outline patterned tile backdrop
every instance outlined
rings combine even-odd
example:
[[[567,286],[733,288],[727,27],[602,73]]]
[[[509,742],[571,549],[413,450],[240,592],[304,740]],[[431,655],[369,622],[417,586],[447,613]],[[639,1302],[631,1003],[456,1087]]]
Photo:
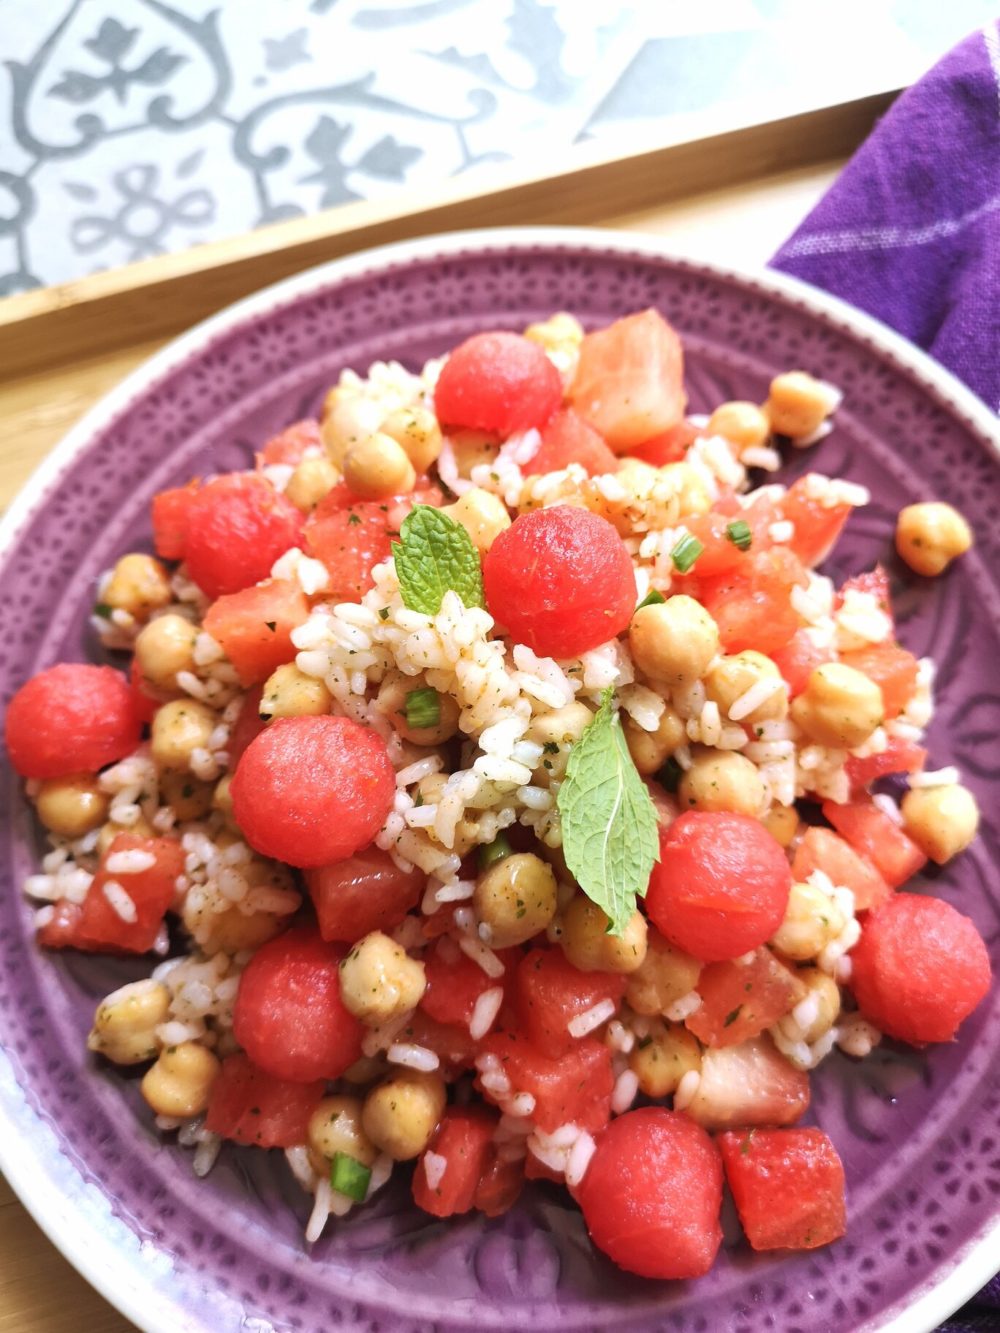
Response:
[[[378,198],[492,162],[556,164],[569,145],[584,140],[626,145],[662,131],[671,118],[720,106],[793,108],[805,99],[888,86],[895,76],[912,77],[966,31],[993,16],[994,0],[741,0],[619,0],[228,0],[0,0],[0,295],[65,280],[357,199]]]

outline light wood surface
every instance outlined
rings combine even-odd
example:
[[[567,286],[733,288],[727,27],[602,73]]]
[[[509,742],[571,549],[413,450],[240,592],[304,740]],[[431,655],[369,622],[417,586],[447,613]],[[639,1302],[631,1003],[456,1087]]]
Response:
[[[834,149],[825,160],[747,180],[738,172],[739,183],[656,204],[640,194],[617,198],[622,210],[614,215],[606,206],[613,194],[604,194],[604,212],[590,219],[615,228],[658,233],[677,252],[741,266],[761,266],[825,190],[841,164],[841,155]],[[117,1313],[77,1274],[42,1234],[0,1176],[0,1333],[127,1333],[134,1327]],[[0,381],[0,505],[6,505],[36,465],[85,410],[162,344],[162,337],[135,344]],[[170,314],[179,327],[192,322],[190,308],[182,304]],[[581,221],[578,214],[555,216],[552,208],[533,221]],[[276,276],[273,268],[264,270],[257,286]]]

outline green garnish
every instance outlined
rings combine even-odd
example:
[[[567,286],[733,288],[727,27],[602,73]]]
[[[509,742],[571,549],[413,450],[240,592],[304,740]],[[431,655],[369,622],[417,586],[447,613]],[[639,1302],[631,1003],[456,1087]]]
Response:
[[[567,866],[586,895],[610,917],[609,933],[621,935],[635,910],[637,898],[645,895],[654,862],[658,859],[657,817],[651,798],[629,754],[617,713],[613,707],[613,688],[604,691],[600,709],[570,752],[565,779],[556,798],[563,830],[563,849]]]
[[[680,573],[685,573],[689,572],[704,549],[703,545],[696,537],[686,532],[677,542],[669,554],[676,570]]]
[[[371,1169],[350,1155],[337,1151],[333,1157],[330,1175],[330,1185],[333,1190],[359,1203],[365,1201],[371,1177]]]
[[[98,617],[106,619],[111,618],[113,608],[108,604],[102,602],[98,602],[94,605],[93,614]]]
[[[416,504],[401,524],[400,541],[392,545],[403,604],[409,609],[429,615],[437,614],[447,591],[454,591],[466,608],[485,606],[480,558],[465,528],[438,509]]]
[[[480,870],[485,870],[495,863],[510,855],[512,851],[511,845],[505,834],[501,831],[490,844],[480,845],[478,852],[478,862]]]
[[[560,748],[558,743],[553,741],[546,741],[543,746],[543,754],[558,754]]]
[[[636,608],[636,611],[640,610],[647,606],[663,603],[667,600],[657,589],[651,589]]]
[[[440,698],[436,690],[428,687],[412,691],[407,694],[405,704],[406,723],[409,728],[416,730],[437,726],[440,721]]]
[[[740,1004],[725,1017],[724,1022],[724,1027],[727,1028],[733,1024],[737,1020],[744,1006]]]
[[[726,531],[727,538],[742,551],[748,550],[752,543],[752,534],[748,522],[743,519],[738,519],[727,524]]]
[[[378,614],[379,618],[384,621],[388,620],[390,613],[390,609],[387,607],[383,607],[379,609]]]

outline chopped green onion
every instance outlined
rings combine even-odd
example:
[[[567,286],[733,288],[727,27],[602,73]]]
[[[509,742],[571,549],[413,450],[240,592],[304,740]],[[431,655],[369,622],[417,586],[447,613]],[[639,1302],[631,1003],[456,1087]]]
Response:
[[[685,573],[689,572],[704,549],[703,545],[696,537],[686,532],[678,541],[671,551],[670,556],[676,570],[680,573]]]
[[[359,1203],[365,1201],[371,1177],[371,1169],[350,1155],[337,1151],[333,1157],[330,1175],[330,1185],[333,1190]]]
[[[665,602],[665,598],[662,593],[655,589],[651,589],[636,608],[636,611],[643,609],[644,607]]]
[[[742,551],[748,550],[752,543],[752,536],[750,527],[746,520],[738,519],[728,524],[726,528],[726,537]]]
[[[679,786],[684,771],[674,757],[670,756],[656,776],[656,780],[669,792],[676,792]]]
[[[94,606],[93,611],[94,615],[100,618],[107,619],[111,619],[112,609],[111,605],[101,602],[97,602]]]
[[[424,688],[407,693],[405,707],[406,722],[408,727],[415,730],[437,726],[440,721],[440,699],[437,691],[432,688]]]
[[[510,855],[512,851],[511,845],[505,834],[501,831],[490,844],[481,845],[478,850],[478,861],[480,870],[484,871],[497,862]]]

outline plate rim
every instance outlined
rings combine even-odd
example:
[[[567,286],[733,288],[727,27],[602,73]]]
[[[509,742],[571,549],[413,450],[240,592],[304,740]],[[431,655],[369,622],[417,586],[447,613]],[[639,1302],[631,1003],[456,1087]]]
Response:
[[[410,263],[474,252],[563,249],[654,259],[694,273],[704,272],[783,299],[877,349],[945,404],[991,448],[1000,464],[1000,417],[951,373],[893,329],[837,297],[792,276],[762,267],[739,267],[674,252],[667,238],[651,233],[610,231],[595,227],[523,226],[489,228],[430,235],[373,247],[305,269],[234,302],[174,338],[132,370],[86,411],[31,473],[0,519],[0,564],[41,506],[48,492],[93,437],[138,398],[218,336],[232,331],[245,322],[329,286]],[[56,1249],[100,1295],[145,1333],[175,1333],[176,1326],[163,1323],[135,1289],[133,1261],[115,1246],[111,1265],[88,1245],[89,1227],[77,1237],[73,1216],[33,1185],[29,1153],[23,1159],[18,1150],[19,1128],[0,1102],[0,1169],[20,1202]],[[1000,1217],[953,1256],[953,1266],[941,1282],[891,1307],[862,1328],[883,1333],[929,1333],[992,1278],[1000,1245]]]

